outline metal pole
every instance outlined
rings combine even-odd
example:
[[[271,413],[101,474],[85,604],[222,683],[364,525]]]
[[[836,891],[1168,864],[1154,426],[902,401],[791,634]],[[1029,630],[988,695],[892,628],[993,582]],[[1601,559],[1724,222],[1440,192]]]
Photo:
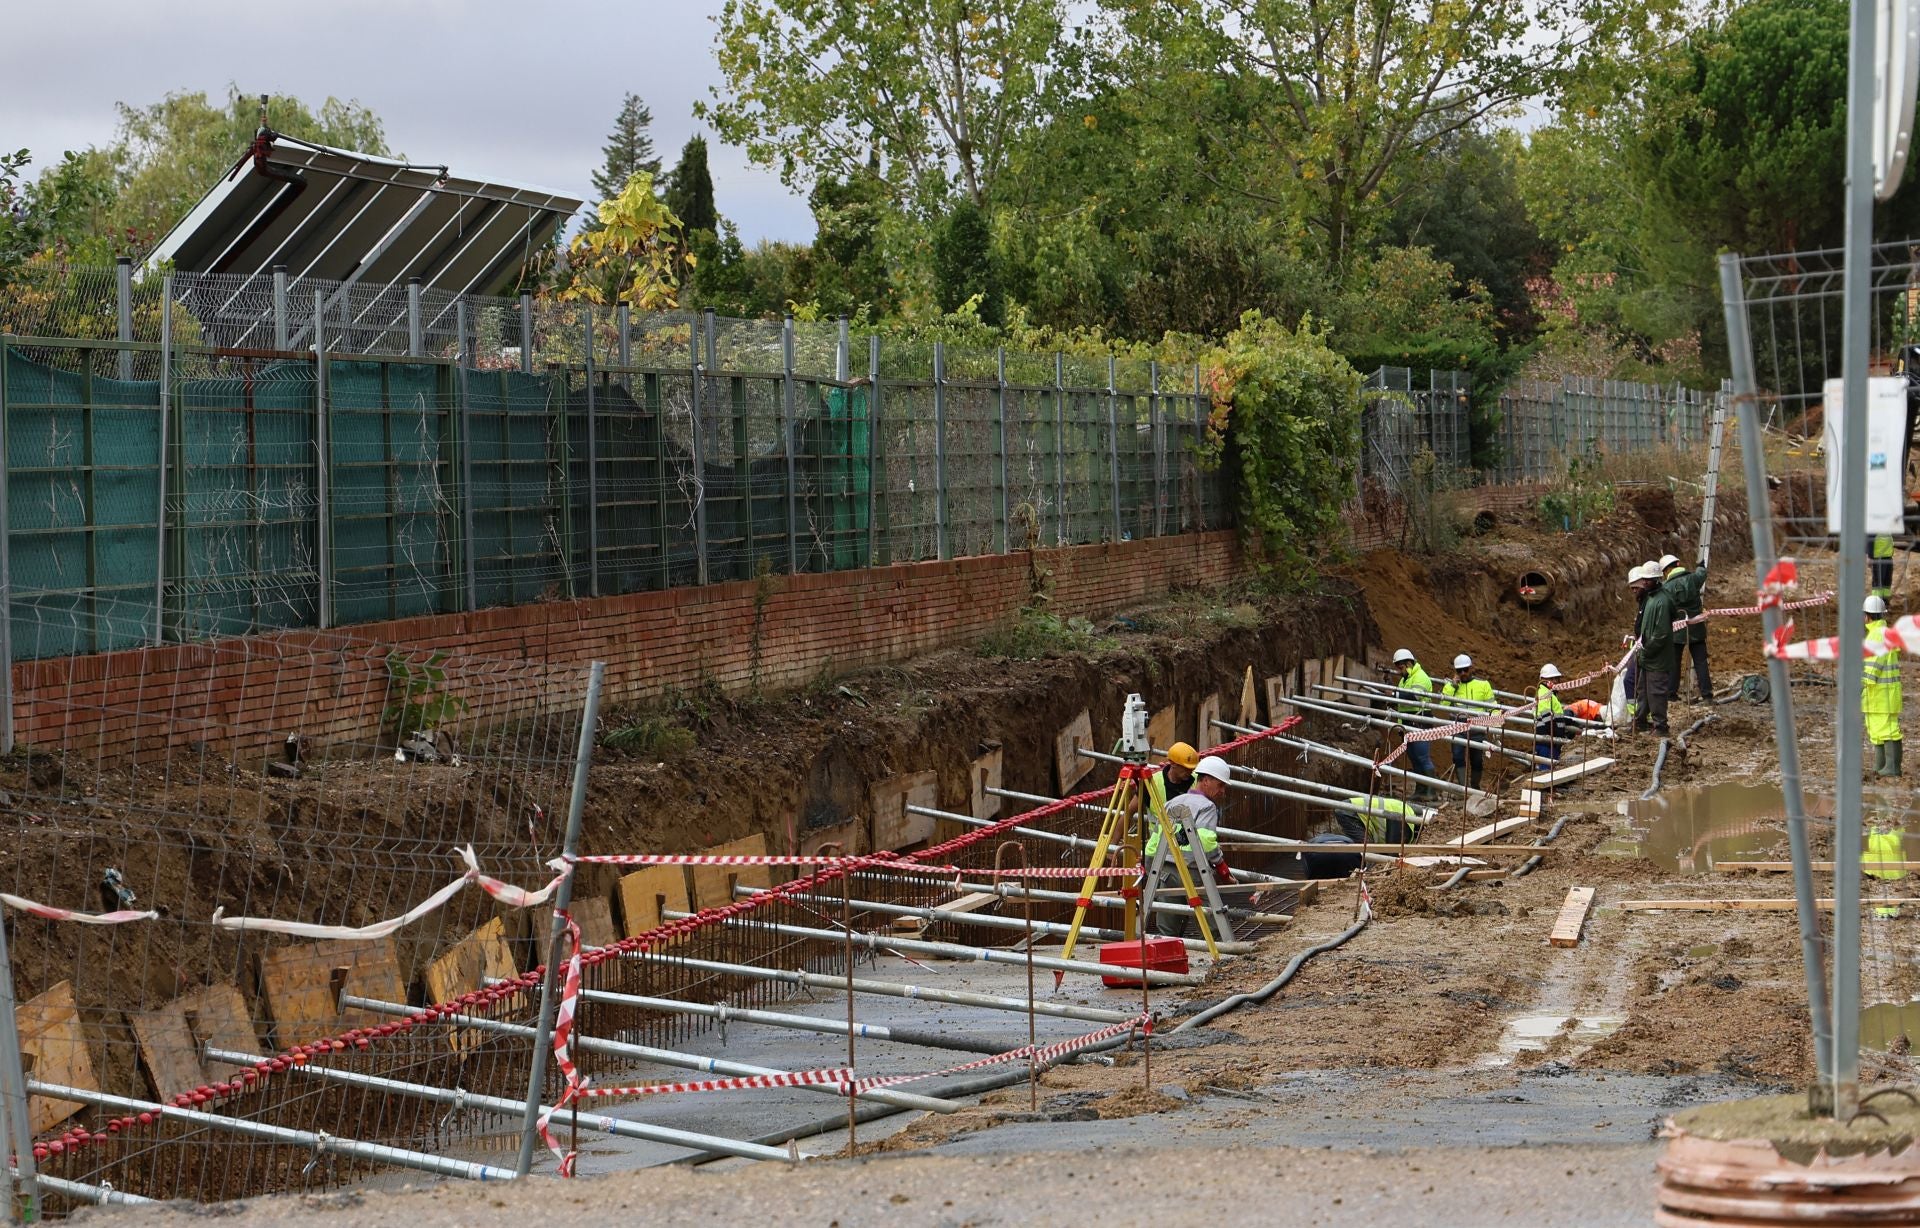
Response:
[[[714,372],[719,370],[717,347],[718,330],[717,325],[717,312],[710,307],[703,312],[706,329],[704,339],[707,371]]]
[[[707,362],[702,362],[701,317],[695,316],[691,323],[690,350],[692,360],[690,408],[691,415],[690,460],[694,475],[692,518],[694,523],[696,559],[696,583],[702,586],[709,584],[709,566],[707,536],[707,511],[705,501],[705,460],[703,410],[705,375],[711,367],[712,347],[712,312],[706,314],[709,333],[706,342]]]
[[[333,625],[332,602],[332,546],[330,476],[330,430],[327,391],[328,366],[324,314],[324,294],[317,290],[314,295],[315,425],[318,568],[318,626],[325,630]]]
[[[533,370],[533,327],[532,308],[533,302],[531,293],[522,293],[519,298],[520,318],[520,371],[524,374],[531,374]]]
[[[1794,882],[1800,939],[1812,1029],[1816,1076],[1809,1093],[1809,1110],[1819,1116],[1831,1115],[1834,1108],[1830,1078],[1833,1039],[1826,991],[1824,946],[1814,903],[1815,896],[1788,664],[1783,659],[1768,657],[1768,671]],[[1724,253],[1720,258],[1720,277],[1741,443],[1756,579],[1762,582],[1775,557],[1755,373],[1738,255]],[[1782,622],[1782,612],[1775,607],[1762,607],[1764,641],[1771,643]]]
[[[158,420],[155,605],[152,643],[156,646],[164,643],[166,614],[166,580],[168,496],[171,400],[171,365],[173,276],[169,274],[163,279],[158,390],[157,394]]]
[[[273,305],[275,348],[284,353],[291,348],[290,329],[290,308],[288,276],[285,265],[276,265],[273,269]]]
[[[617,336],[616,360],[623,372],[632,367],[631,342],[631,305],[623,301],[616,306],[615,317]]]
[[[595,374],[593,355],[593,307],[583,304],[582,311],[586,387],[585,398],[587,520],[589,582],[589,595],[595,597],[600,596],[600,583],[598,521],[598,464]]]
[[[1831,1073],[1835,1115],[1850,1121],[1858,1107],[1860,974],[1860,868],[1863,840],[1861,757],[1864,624],[1852,607],[1864,594],[1865,504],[1868,406],[1867,395],[1872,333],[1873,117],[1875,84],[1876,6],[1868,0],[1852,0],[1848,71],[1848,133],[1842,372],[1844,383],[1840,475],[1842,510],[1837,576],[1840,633],[1836,720],[1836,802],[1833,976],[1831,1003],[1835,1019]]]
[[[949,516],[949,497],[946,464],[945,368],[944,342],[936,341],[933,345],[933,357],[935,496],[936,558],[943,559],[951,558]]]
[[[1711,424],[1708,468],[1706,473],[1697,561],[1704,566],[1709,560],[1717,503],[1718,480],[1721,463],[1725,415],[1725,398],[1716,398]]]
[[[1056,486],[1056,499],[1059,529],[1057,544],[1065,547],[1070,542],[1065,473],[1065,402],[1064,357],[1062,352],[1056,350],[1054,383],[1055,391],[1055,446],[1054,451]]]
[[[7,440],[11,416],[6,410],[8,395],[7,366],[10,360],[10,350],[0,336],[0,754],[11,754],[15,747],[12,671],[14,656],[11,627],[10,510],[10,481],[6,459],[8,455]]]
[[[869,337],[867,464],[867,492],[866,509],[868,537],[868,566],[878,565],[881,560],[882,531],[876,520],[877,513],[880,466],[882,457],[881,428],[882,393],[881,386],[881,338],[876,332]]]
[[[847,316],[842,315],[837,318],[837,331],[834,379],[842,383],[848,382],[850,378],[850,324]]]
[[[469,386],[473,356],[470,346],[471,337],[468,300],[463,296],[456,302],[456,339],[455,356],[458,396],[456,411],[458,417],[460,478],[460,512],[466,605],[468,611],[477,609],[477,567],[474,516],[475,495],[472,466],[472,437]]]
[[[1285,745],[1301,750],[1308,755],[1319,754],[1334,760],[1372,769],[1375,765],[1366,757],[1306,739],[1279,734],[1268,739],[1276,744]],[[1386,774],[1397,775],[1407,780],[1461,794],[1469,799],[1481,796],[1496,796],[1448,780],[1427,776],[1389,765],[1381,765],[1378,770]],[[1237,734],[1264,732],[1268,726],[1244,726],[1216,720],[1214,724],[1218,727]]]
[[[129,344],[133,341],[132,300],[132,259],[123,255],[116,260],[117,337],[122,343]],[[122,349],[118,357],[118,374],[121,381],[131,381],[133,377],[133,355],[131,350]]]
[[[408,355],[417,357],[425,354],[422,291],[422,280],[418,277],[409,278],[407,290],[408,334]]]
[[[19,1200],[8,1199],[10,1221],[16,1209],[21,1223],[30,1225],[39,1219],[39,1196],[29,1123],[27,1085],[21,1060],[12,969],[4,922],[0,920],[0,1100],[6,1116],[7,1133],[13,1141]]]
[[[855,961],[851,920],[851,875],[842,872],[841,927],[845,935],[844,949],[845,989],[847,1020],[847,1066],[850,1072],[857,1070],[855,1016]],[[857,1107],[853,1084],[849,1083],[847,1087],[848,1119],[848,1136],[847,1153],[850,1158],[857,1154]]]
[[[1159,375],[1157,359],[1149,363],[1150,386],[1149,397],[1149,431],[1153,457],[1153,476],[1154,508],[1150,532],[1156,537],[1165,535],[1165,506],[1166,452],[1159,392]]]
[[[555,989],[563,943],[567,931],[565,914],[572,897],[574,874],[563,879],[555,894],[530,1071],[516,1171],[522,1177],[530,1171],[544,1089],[547,1059],[550,1048],[556,1010]],[[563,854],[569,861],[577,854],[605,671],[604,662],[594,661],[590,666],[576,752]]]
[[[796,439],[795,322],[790,314],[783,317],[782,334],[782,448],[785,464],[785,491],[788,568],[789,574],[799,574],[798,521]]]
[[[1109,450],[1113,540],[1117,542],[1125,538],[1122,515],[1117,410],[1117,359],[1110,354],[1108,361],[1107,395],[1109,426]]]
[[[1207,402],[1203,394],[1200,366],[1196,361],[1194,368],[1194,387],[1195,433],[1193,445],[1197,449],[1204,439],[1209,412]],[[1200,485],[1201,479],[1196,469],[1196,482],[1195,499],[1199,511],[1197,528],[1205,529],[1211,527],[1205,515],[1205,504]]]
[[[996,422],[998,463],[998,520],[995,547],[998,553],[1010,552],[1010,516],[1009,463],[1007,433],[1007,384],[1005,347],[997,348],[996,361],[997,381]]]

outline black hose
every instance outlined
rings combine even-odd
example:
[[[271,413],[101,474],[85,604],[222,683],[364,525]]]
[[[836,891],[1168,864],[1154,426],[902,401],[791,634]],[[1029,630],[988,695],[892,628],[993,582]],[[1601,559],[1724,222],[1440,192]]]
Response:
[[[1188,1018],[1171,1030],[1176,1033],[1207,1023],[1243,1005],[1264,1003],[1288,983],[1306,962],[1314,956],[1339,947],[1365,928],[1372,918],[1372,909],[1362,885],[1359,919],[1350,927],[1335,937],[1296,954],[1279,976],[1252,992],[1236,994]]]
[[[1543,847],[1558,838],[1572,814],[1562,814],[1545,834],[1534,842],[1535,847]],[[1509,875],[1509,880],[1525,876],[1543,862],[1543,855],[1535,854],[1527,859]]]
[[[1662,782],[1662,775],[1669,751],[1669,740],[1663,737],[1659,745],[1653,767],[1650,785],[1641,795],[1640,800],[1645,801],[1651,800],[1660,790]]]

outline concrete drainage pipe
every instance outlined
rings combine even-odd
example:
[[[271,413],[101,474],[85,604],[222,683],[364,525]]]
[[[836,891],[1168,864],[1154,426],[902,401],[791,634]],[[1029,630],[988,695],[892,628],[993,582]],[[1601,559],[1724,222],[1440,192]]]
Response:
[[[1550,601],[1553,587],[1553,579],[1551,575],[1541,570],[1531,569],[1522,573],[1516,580],[1515,591],[1518,598],[1523,605],[1533,607],[1544,605]]]

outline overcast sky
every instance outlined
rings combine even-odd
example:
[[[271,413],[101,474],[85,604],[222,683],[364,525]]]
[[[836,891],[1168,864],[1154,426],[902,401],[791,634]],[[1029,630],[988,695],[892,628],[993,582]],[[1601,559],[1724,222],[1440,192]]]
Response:
[[[637,92],[652,109],[654,145],[668,167],[696,126],[691,105],[719,81],[712,53],[713,21],[722,0],[571,0],[546,8],[500,0],[327,0],[311,5],[255,0],[67,0],[8,6],[0,62],[0,148],[29,148],[43,165],[66,149],[106,143],[115,135],[115,102],[150,103],[172,91],[191,90],[223,99],[230,83],[249,94],[279,91],[318,105],[328,95],[360,101],[384,119],[390,147],[414,159],[448,165],[457,174],[507,179],[591,197],[589,178],[625,91]],[[739,226],[743,239],[810,240],[814,228],[806,204],[783,187],[774,173],[750,166],[741,151],[711,142],[711,166],[719,209]]]

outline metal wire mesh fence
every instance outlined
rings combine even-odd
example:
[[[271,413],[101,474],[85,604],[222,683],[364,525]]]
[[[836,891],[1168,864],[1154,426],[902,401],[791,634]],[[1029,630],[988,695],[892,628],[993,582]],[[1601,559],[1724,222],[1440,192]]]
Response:
[[[1680,385],[1658,385],[1567,376],[1558,382],[1515,381],[1500,394],[1499,459],[1486,474],[1488,482],[1504,484],[1551,481],[1565,476],[1570,461],[1594,462],[1600,459],[1669,449],[1688,450],[1705,447],[1719,393],[1705,392]]]

